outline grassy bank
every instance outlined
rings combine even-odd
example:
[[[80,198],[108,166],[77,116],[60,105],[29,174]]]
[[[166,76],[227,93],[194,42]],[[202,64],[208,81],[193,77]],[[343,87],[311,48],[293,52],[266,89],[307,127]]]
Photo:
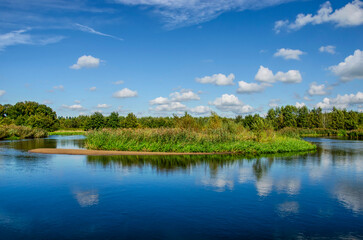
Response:
[[[4,126],[0,126],[0,139],[15,139],[34,138],[43,138],[48,136],[48,132],[42,129],[33,128],[22,126],[10,125],[6,125]]]
[[[352,131],[344,130],[340,130],[321,128],[310,129],[296,128],[285,128],[278,131],[282,135],[290,137],[315,137],[332,136],[343,137],[351,139],[363,139],[363,129],[351,130]]]
[[[86,145],[87,149],[100,150],[139,151],[164,152],[225,152],[245,154],[261,154],[291,152],[315,150],[316,146],[303,140],[279,135],[272,131],[254,133],[246,130],[238,131],[234,133],[221,129],[198,131],[173,128],[175,129],[126,129],[112,130],[104,129],[87,133]]]
[[[78,130],[59,130],[52,132],[47,133],[50,135],[67,135],[65,136],[70,135],[85,135],[86,133],[86,131],[77,129]]]

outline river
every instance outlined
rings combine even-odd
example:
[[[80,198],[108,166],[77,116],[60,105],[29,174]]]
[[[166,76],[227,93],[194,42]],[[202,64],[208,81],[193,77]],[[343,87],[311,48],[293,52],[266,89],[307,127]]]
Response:
[[[250,158],[238,156],[97,156],[54,155],[27,153],[29,149],[46,147],[59,148],[83,148],[84,140],[82,136],[52,136],[46,139],[0,141],[0,239],[88,239],[276,239],[363,239],[363,141],[346,140],[322,138],[306,138],[318,146],[318,151],[299,155],[278,155]]]

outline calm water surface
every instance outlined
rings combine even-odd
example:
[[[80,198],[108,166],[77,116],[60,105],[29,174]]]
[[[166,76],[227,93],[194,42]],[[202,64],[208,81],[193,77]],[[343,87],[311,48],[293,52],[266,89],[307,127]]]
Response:
[[[296,156],[270,156],[258,158],[249,158],[234,156],[177,156],[171,157],[145,156],[141,157],[133,156],[79,156],[30,154],[27,150],[40,147],[63,148],[83,148],[82,136],[53,136],[47,139],[7,141],[0,141],[0,239],[219,239],[363,239],[363,141],[314,138],[306,139],[319,145],[317,152]]]

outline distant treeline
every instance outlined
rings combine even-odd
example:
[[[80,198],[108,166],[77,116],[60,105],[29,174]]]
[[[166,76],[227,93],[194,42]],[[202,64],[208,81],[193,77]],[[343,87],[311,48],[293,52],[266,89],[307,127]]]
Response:
[[[137,118],[132,112],[125,116],[121,116],[116,112],[112,112],[109,116],[105,116],[97,112],[89,116],[67,117],[58,117],[55,111],[51,108],[45,105],[34,102],[19,102],[14,105],[6,104],[0,106],[0,125],[8,125],[12,124],[37,128],[41,128],[50,131],[54,131],[60,129],[82,129],[86,130],[107,128],[194,128],[194,129],[226,127],[230,126],[234,124],[241,125],[245,128],[251,130],[271,129],[278,130],[286,128],[316,129],[354,130],[363,128],[363,114],[356,111],[350,111],[333,108],[331,112],[323,112],[321,108],[308,109],[306,106],[299,108],[289,105],[270,109],[265,117],[255,114],[256,115],[237,116],[234,118],[228,118],[220,117],[213,113],[208,117],[193,117],[186,112],[184,116],[162,117],[143,117]],[[218,121],[211,121],[219,126],[210,126],[210,118],[218,118]]]

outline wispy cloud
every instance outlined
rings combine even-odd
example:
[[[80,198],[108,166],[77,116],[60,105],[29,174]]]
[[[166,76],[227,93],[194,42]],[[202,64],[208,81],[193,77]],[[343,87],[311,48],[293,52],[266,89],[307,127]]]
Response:
[[[296,0],[261,0],[257,1],[253,0],[227,0],[223,1],[219,0],[179,0],[175,1],[159,0],[114,0],[118,3],[133,6],[139,6],[146,7],[152,10],[153,12],[161,17],[167,28],[174,28],[197,24],[211,20],[217,17],[221,14],[228,11],[241,11],[249,9],[258,9],[293,1]]]
[[[98,35],[112,38],[118,40],[123,41],[124,39],[108,34],[107,34],[97,31],[94,29],[90,27],[76,23],[75,25],[78,30],[89,33]]]
[[[0,51],[4,50],[6,47],[23,44],[24,45],[45,45],[58,42],[65,38],[64,36],[54,36],[50,37],[46,36],[32,35],[28,33],[28,32],[32,29],[28,28],[9,32],[4,34],[0,34]]]

